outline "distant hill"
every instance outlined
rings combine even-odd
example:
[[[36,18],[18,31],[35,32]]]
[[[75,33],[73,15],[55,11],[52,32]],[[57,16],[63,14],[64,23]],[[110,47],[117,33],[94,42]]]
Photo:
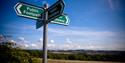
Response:
[[[48,50],[48,56],[46,56],[50,59],[54,59],[69,60],[80,60],[83,61],[81,60],[92,61],[116,61],[125,62],[125,51],[112,51],[98,50]],[[41,50],[23,50],[29,53],[31,57],[40,58],[42,58],[43,51]]]
[[[92,55],[98,54],[103,55],[124,55],[125,57],[125,51],[114,51],[100,50],[50,50],[48,51],[52,53],[65,54],[76,54],[80,53]]]

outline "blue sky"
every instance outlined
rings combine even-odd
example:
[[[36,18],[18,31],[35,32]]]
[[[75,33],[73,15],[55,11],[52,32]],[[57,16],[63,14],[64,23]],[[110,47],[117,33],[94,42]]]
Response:
[[[65,50],[70,49],[80,49],[99,50],[120,50],[125,51],[125,8],[125,1],[123,0],[64,0],[64,1],[66,5],[64,11],[69,17],[70,21],[70,24],[67,26],[60,25],[56,24],[48,24],[48,49],[61,49]],[[42,38],[43,28],[36,29],[36,20],[34,20],[17,16],[17,15],[14,9],[14,5],[20,1],[21,1],[34,5],[41,7],[45,1],[46,2],[50,5],[48,6],[50,6],[58,0],[1,0],[0,3],[0,13],[1,11],[0,20],[0,32],[1,36],[5,35],[9,35],[13,36],[8,39],[10,40],[17,43],[24,48],[29,49],[42,49]]]

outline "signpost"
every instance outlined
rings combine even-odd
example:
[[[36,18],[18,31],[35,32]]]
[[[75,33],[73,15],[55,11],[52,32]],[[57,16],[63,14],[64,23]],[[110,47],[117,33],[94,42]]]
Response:
[[[47,29],[48,23],[54,23],[58,24],[67,25],[69,24],[69,20],[67,15],[63,14],[64,6],[65,6],[63,0],[58,0],[57,2],[48,8],[48,6],[46,3],[43,8],[38,7],[28,4],[22,3],[18,3],[14,6],[15,12],[16,10],[17,15],[24,17],[35,19],[37,19],[36,26],[37,29],[41,27],[42,25],[43,27],[43,58],[42,63],[47,63]]]
[[[17,3],[14,8],[17,14],[17,15],[29,18],[36,19],[42,19],[40,17],[41,15],[44,11],[42,8],[34,6],[29,4],[23,3],[19,2],[21,3]]]
[[[47,24],[51,21],[60,16],[63,12],[64,8],[64,4],[62,0],[57,1],[55,4],[54,4],[48,8],[48,6],[46,3],[44,6],[45,12],[43,13],[44,15],[44,19],[43,32],[43,58],[42,62],[45,63],[47,63]]]
[[[45,4],[44,7],[45,11],[43,17],[44,15],[43,20],[43,24],[44,22],[43,29],[43,58],[42,62],[45,63],[47,63],[47,31],[48,21],[47,23],[48,19],[48,14],[47,7],[48,9],[48,4]]]

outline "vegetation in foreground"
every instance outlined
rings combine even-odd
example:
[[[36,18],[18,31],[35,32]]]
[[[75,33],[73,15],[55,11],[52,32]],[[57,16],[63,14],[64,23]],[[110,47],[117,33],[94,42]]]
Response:
[[[1,42],[0,45],[0,63],[41,63],[41,59],[39,58],[42,58],[42,51],[38,50],[22,50],[21,48],[17,47],[15,43],[7,41],[8,42]],[[99,54],[91,55],[81,53],[73,54],[59,54],[48,52],[48,58],[51,59],[59,59],[57,60],[49,60],[48,59],[49,63],[79,63],[77,62],[81,63],[83,62],[79,62],[84,60],[85,61],[119,61],[125,62],[125,56],[123,55],[97,55]],[[81,60],[79,61],[68,61],[70,60]],[[59,60],[63,60],[64,61],[59,61]],[[88,63],[86,62],[84,62],[86,63]],[[119,62],[115,62],[117,63]],[[91,62],[88,62],[89,63]]]

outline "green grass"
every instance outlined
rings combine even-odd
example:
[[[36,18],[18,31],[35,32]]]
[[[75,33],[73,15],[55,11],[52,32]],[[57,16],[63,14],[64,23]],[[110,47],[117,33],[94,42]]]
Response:
[[[40,58],[32,58],[32,63],[42,63],[42,59]]]

